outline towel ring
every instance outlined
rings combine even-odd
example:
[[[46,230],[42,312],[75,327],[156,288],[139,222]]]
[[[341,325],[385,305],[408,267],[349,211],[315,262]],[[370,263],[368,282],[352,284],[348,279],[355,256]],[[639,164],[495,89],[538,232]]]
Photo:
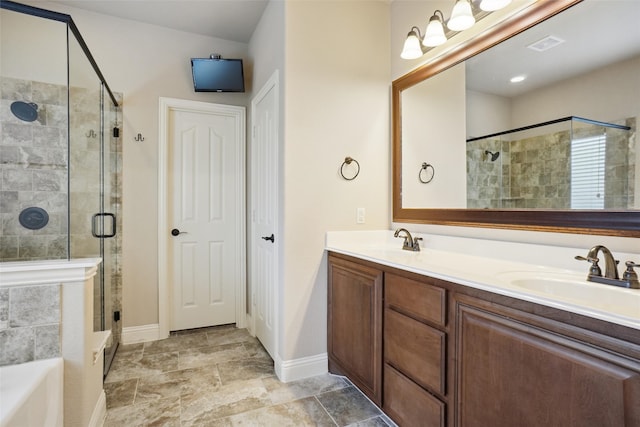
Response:
[[[435,174],[435,170],[433,166],[432,165],[425,162],[423,162],[420,170],[418,176],[421,183],[426,184],[430,183],[433,179]],[[423,170],[425,173],[425,178],[423,178]],[[430,168],[430,173],[429,171]]]
[[[343,178],[350,181],[355,179],[358,175],[360,171],[360,166],[357,160],[354,159],[350,157],[346,157],[340,168],[340,173]],[[353,176],[351,177],[346,177],[344,173],[344,169],[345,165],[350,165],[354,161],[357,167],[357,170]]]

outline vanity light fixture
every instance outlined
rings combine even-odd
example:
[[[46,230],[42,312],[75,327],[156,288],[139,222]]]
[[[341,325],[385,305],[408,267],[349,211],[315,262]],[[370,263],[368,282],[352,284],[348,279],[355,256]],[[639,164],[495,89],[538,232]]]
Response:
[[[408,34],[406,39],[404,45],[402,52],[400,56],[404,59],[416,59],[422,56],[424,52],[421,47],[422,36],[418,27],[413,26]]]
[[[430,17],[429,22],[426,28],[424,38],[422,43],[424,46],[431,47],[439,46],[447,41],[444,31],[444,16],[440,10],[436,10],[432,16]]]
[[[444,30],[445,20],[443,13],[437,9],[430,18],[423,38],[418,27],[413,26],[407,36],[404,43],[403,49],[400,55],[402,59],[417,59],[427,51],[419,45],[421,40],[423,47],[435,47],[443,44],[448,40]],[[475,14],[473,4],[477,4],[476,0],[456,0],[452,10],[451,17],[446,24],[449,31],[458,32],[471,28],[477,21],[492,12],[503,8],[510,4],[512,0],[481,0],[479,6],[482,11],[478,11],[476,5]]]
[[[512,0],[482,0],[479,6],[481,10],[486,11],[490,11],[488,12],[495,11],[501,9],[505,7],[512,2],[510,1]]]
[[[473,26],[476,21],[473,15],[471,5],[468,0],[456,0],[456,2],[451,13],[451,17],[447,23],[448,28],[453,31],[462,31],[467,29]]]

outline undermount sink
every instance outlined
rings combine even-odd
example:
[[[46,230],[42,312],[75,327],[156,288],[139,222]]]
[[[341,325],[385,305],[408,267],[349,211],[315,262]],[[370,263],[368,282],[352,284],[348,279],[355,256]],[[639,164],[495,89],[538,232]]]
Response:
[[[576,274],[552,272],[506,272],[497,274],[500,279],[504,280],[513,287],[520,290],[578,305],[587,304],[592,307],[607,310],[614,308],[626,316],[636,319],[640,319],[640,290],[626,289],[608,285],[590,282],[586,280],[586,275],[581,277]]]

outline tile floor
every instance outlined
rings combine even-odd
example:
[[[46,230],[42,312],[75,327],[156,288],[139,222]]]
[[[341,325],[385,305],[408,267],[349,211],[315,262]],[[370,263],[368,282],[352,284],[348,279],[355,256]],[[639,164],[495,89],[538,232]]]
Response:
[[[104,385],[107,398],[107,418],[104,427],[163,426],[359,426],[377,426],[384,427],[394,424],[346,379],[328,374],[284,384],[275,377],[272,360],[258,341],[245,330],[230,325],[173,333],[169,339],[149,343],[120,346]]]

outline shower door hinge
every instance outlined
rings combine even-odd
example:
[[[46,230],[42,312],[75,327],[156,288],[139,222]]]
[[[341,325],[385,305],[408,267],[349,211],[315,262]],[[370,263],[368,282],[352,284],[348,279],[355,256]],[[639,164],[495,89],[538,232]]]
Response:
[[[115,322],[119,321],[121,316],[120,315],[120,311],[114,311],[113,315],[113,319]]]

